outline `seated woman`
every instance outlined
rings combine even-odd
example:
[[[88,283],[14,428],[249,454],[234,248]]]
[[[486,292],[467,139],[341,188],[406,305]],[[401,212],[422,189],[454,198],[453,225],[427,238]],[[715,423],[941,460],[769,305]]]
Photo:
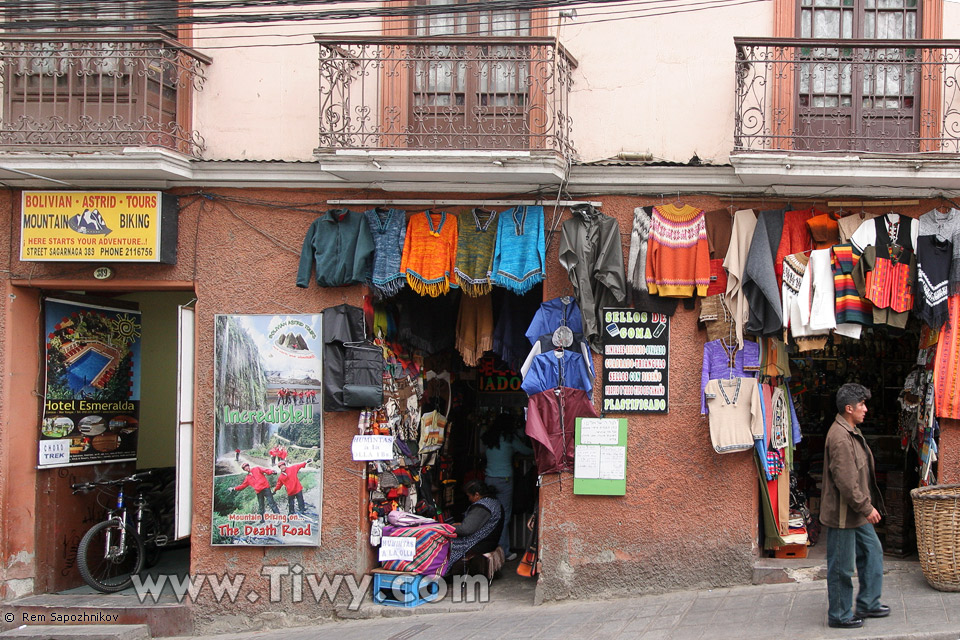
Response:
[[[454,525],[456,537],[451,541],[447,572],[468,553],[481,554],[496,550],[503,527],[503,507],[495,497],[496,492],[480,480],[472,480],[463,487],[471,504],[467,509],[462,523]]]

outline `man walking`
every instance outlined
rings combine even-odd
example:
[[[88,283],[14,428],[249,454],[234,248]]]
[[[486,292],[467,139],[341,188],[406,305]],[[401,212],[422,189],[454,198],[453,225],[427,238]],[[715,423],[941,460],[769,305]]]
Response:
[[[882,499],[876,484],[874,458],[859,428],[867,412],[866,402],[871,396],[870,390],[860,384],[846,383],[839,388],[836,398],[838,413],[826,436],[820,521],[826,527],[827,547],[828,625],[835,628],[860,628],[865,617],[888,617],[891,608],[880,603],[883,573],[883,550],[873,526],[881,520]],[[859,585],[855,613],[852,607],[854,565],[857,571]]]
[[[247,474],[243,482],[239,485],[231,489],[234,491],[240,491],[249,486],[255,490],[258,499],[259,511],[261,519],[261,523],[265,521],[264,515],[265,511],[265,500],[275,514],[279,514],[279,510],[270,490],[270,483],[265,476],[276,474],[274,470],[261,467],[251,467],[250,462],[245,462],[240,466]]]
[[[298,477],[299,471],[307,465],[309,461],[306,461],[288,466],[284,459],[278,462],[279,471],[278,479],[273,491],[278,491],[281,487],[285,487],[288,501],[288,514],[292,515],[295,511],[295,500],[297,503],[299,514],[304,514],[306,510],[303,494],[303,487]]]

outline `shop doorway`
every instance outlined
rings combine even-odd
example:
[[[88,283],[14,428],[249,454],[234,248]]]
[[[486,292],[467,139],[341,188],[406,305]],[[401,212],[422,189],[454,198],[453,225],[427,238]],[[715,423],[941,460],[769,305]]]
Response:
[[[826,434],[837,412],[835,401],[837,389],[845,382],[858,382],[871,391],[866,420],[860,428],[875,457],[877,481],[886,509],[883,519],[876,527],[886,555],[898,558],[909,558],[917,552],[910,490],[920,485],[921,477],[936,478],[936,464],[928,462],[930,448],[924,453],[924,439],[930,440],[929,431],[917,427],[917,410],[923,411],[924,398],[917,396],[918,385],[925,369],[917,360],[922,357],[920,323],[912,319],[904,331],[882,328],[864,328],[860,341],[847,338],[831,342],[821,351],[790,354],[791,389],[803,436],[793,454],[794,466],[790,483],[790,514],[794,525],[804,519],[810,545],[805,551],[809,559],[826,559],[826,540],[819,523],[820,494],[822,485],[824,445]],[[777,557],[795,557],[791,553]]]
[[[137,441],[135,460],[37,469],[36,528],[38,555],[36,593],[91,595],[110,599],[84,583],[78,569],[78,546],[85,532],[105,518],[105,508],[116,500],[116,491],[108,487],[85,494],[74,494],[70,486],[83,482],[109,480],[152,469],[147,495],[163,542],[158,554],[147,556],[152,566],[140,575],[186,577],[189,567],[191,497],[194,334],[192,304],[196,300],[192,291],[110,291],[70,292],[29,290],[23,298],[33,299],[43,324],[49,298],[91,308],[120,309],[136,319],[131,325],[138,334],[136,371],[126,371],[123,367],[97,374],[105,378],[124,376],[136,390],[137,406],[136,416],[121,416],[126,422],[105,413],[102,422],[108,435],[115,432],[121,442],[135,434]],[[45,331],[38,343],[37,391],[44,393],[50,339]],[[91,445],[89,436],[100,427],[91,423],[92,432],[71,433],[71,451]],[[101,380],[80,380],[82,397],[95,398]],[[136,489],[125,485],[128,503]],[[117,595],[130,596],[136,592],[130,588]],[[62,326],[62,319],[55,318],[48,321]]]

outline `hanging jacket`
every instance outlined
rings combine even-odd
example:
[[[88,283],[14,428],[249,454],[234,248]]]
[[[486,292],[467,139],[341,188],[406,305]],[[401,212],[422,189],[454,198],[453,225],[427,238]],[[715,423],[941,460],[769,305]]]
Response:
[[[559,262],[566,269],[578,302],[583,322],[583,333],[593,349],[599,353],[602,346],[602,337],[600,331],[603,308],[622,306],[626,299],[626,283],[619,225],[617,220],[600,212],[590,205],[573,208],[572,217],[563,223],[559,252]]]
[[[346,348],[343,343],[363,341],[364,337],[364,321],[362,308],[343,304],[324,309],[322,313],[324,346],[323,353],[323,411],[345,411],[349,409],[344,402],[344,396]]]
[[[316,281],[319,286],[330,287],[363,284],[369,281],[373,263],[374,245],[370,230],[364,214],[343,209],[333,209],[323,214],[311,224],[304,239],[297,276],[296,287],[308,288],[312,269],[316,270]]]

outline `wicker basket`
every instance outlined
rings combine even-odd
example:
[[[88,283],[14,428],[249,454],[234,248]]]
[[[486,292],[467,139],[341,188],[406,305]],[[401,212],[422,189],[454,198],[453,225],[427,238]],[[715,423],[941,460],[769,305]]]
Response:
[[[960,483],[949,485],[937,485],[913,489],[910,494],[913,500],[916,524],[918,554],[924,576],[929,584],[937,590],[955,592],[960,591]]]

